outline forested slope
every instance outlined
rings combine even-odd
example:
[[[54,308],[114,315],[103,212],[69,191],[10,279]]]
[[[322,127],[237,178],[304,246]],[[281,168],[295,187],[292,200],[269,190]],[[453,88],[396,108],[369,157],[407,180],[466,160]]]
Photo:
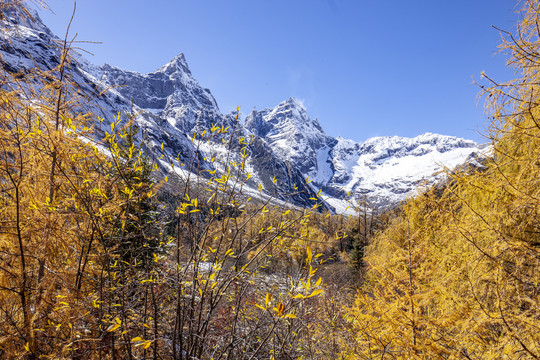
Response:
[[[192,136],[196,148],[217,140],[229,151],[235,150],[242,157],[218,157],[215,168],[199,168],[195,157],[184,181],[155,175],[158,154],[145,153],[132,112],[128,112],[105,125],[94,113],[81,111],[92,99],[81,92],[70,71],[71,45],[67,38],[59,43],[61,55],[54,69],[4,69],[0,78],[0,359],[485,359],[536,359],[540,357],[540,91],[540,3],[530,0],[523,3],[523,20],[515,34],[505,33],[503,49],[510,54],[509,65],[516,69],[519,78],[503,85],[485,75],[480,86],[489,105],[491,124],[488,130],[493,154],[479,166],[465,166],[448,175],[448,179],[395,210],[378,216],[365,203],[352,218],[318,213],[319,201],[313,193],[313,208],[283,207],[269,196],[252,199],[254,189],[247,190],[250,141],[224,126],[213,125]],[[0,14],[16,12],[22,21],[32,21],[32,16],[18,0],[0,2]],[[280,180],[268,178],[269,185]]]
[[[372,359],[393,358],[536,359],[540,357],[540,149],[539,27],[540,15],[539,1],[526,1],[522,13],[523,19],[515,35],[504,33],[503,51],[510,53],[509,66],[516,69],[519,78],[509,83],[499,84],[485,75],[481,85],[489,105],[491,124],[488,133],[492,140],[493,154],[482,170],[467,168],[453,174],[447,183],[430,190],[407,203],[401,216],[384,231],[374,238],[367,251],[366,261],[367,267],[366,281],[361,288],[353,311],[361,352],[360,358]]]

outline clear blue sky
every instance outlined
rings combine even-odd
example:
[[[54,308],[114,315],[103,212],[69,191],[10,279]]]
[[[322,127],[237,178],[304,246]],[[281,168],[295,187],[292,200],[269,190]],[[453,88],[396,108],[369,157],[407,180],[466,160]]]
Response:
[[[95,56],[87,56],[95,65],[105,63],[145,73],[154,71],[182,51],[196,79],[213,92],[222,112],[226,113],[240,105],[242,113],[247,114],[254,108],[272,107],[292,96],[302,100],[312,118],[317,118],[328,134],[362,141],[372,136],[390,135],[415,136],[428,131],[482,141],[480,133],[486,124],[482,101],[477,102],[478,87],[472,84],[473,75],[478,80],[482,70],[499,80],[511,79],[513,72],[505,68],[505,56],[495,54],[501,36],[491,25],[513,31],[518,18],[513,0],[176,0],[79,0],[71,32],[78,32],[78,40],[102,41],[101,45],[83,45]],[[47,0],[52,11],[40,11],[42,19],[58,36],[64,32],[73,8],[73,0]]]

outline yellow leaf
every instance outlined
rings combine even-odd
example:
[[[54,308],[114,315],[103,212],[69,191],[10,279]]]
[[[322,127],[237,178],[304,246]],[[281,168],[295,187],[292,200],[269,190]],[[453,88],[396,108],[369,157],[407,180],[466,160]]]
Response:
[[[307,256],[307,262],[310,263],[312,262],[312,252],[309,246],[306,248]]]
[[[288,314],[283,317],[285,318],[297,318],[297,317],[296,315],[291,313],[292,314]]]
[[[285,309],[285,307],[281,301],[277,306],[272,309],[275,311],[276,311],[276,315],[279,317],[282,317]]]
[[[265,299],[265,307],[268,307],[268,305],[270,302],[271,298],[271,294],[269,293],[267,293]]]
[[[121,320],[117,318],[114,319],[115,323],[108,328],[107,329],[106,331],[109,332],[115,331],[117,329],[121,326]]]

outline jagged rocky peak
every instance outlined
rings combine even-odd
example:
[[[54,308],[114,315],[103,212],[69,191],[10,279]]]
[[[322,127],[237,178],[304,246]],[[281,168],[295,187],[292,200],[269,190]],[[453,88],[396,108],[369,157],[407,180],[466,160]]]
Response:
[[[259,111],[255,110],[247,117],[245,123],[246,127],[254,133],[264,136],[274,128],[291,127],[297,128],[303,125],[308,125],[312,123],[303,104],[296,98],[292,97],[282,102],[272,109],[264,109]]]
[[[293,116],[286,119],[290,120],[295,119],[301,120],[305,122],[310,122],[309,115],[308,117],[307,111],[303,103],[294,97],[291,97],[277,105],[273,110],[273,112],[287,114]]]
[[[147,74],[142,74],[137,72],[125,70],[105,64],[102,68],[107,82],[117,88],[119,92],[142,108],[159,109],[163,109],[171,102],[171,106],[191,104],[198,107],[207,106],[217,109],[217,104],[215,100],[208,89],[203,89],[193,77],[183,54],[181,53],[173,58],[170,62],[151,73]],[[172,100],[168,98],[176,93]]]
[[[328,137],[324,132],[317,120],[311,120],[303,104],[298,100],[292,97],[282,102],[272,109],[254,110],[248,116],[245,121],[245,127],[250,131],[255,134],[273,142],[287,139],[296,142],[302,139],[312,142],[324,142]],[[317,148],[321,145],[315,145]]]
[[[296,167],[303,173],[310,176],[319,170],[320,158],[326,156],[330,147],[335,141],[334,139],[324,133],[318,121],[310,119],[302,102],[294,98],[291,98],[282,102],[272,109],[266,109],[259,111],[255,110],[245,119],[245,126],[249,131],[262,138],[273,150],[276,154]],[[327,153],[321,155],[321,151]]]
[[[140,108],[148,110],[164,119],[177,128],[185,132],[191,132],[198,122],[202,120],[214,121],[218,118],[222,117],[216,101],[209,90],[202,87],[192,75],[184,55],[180,53],[169,62],[152,73],[144,74],[132,71],[128,71],[108,65],[102,67],[104,74],[103,80],[117,90],[126,100],[131,101]]]
[[[184,55],[185,54],[181,53],[176,55],[172,60],[155,71],[157,73],[161,72],[166,74],[171,75],[177,73],[182,74],[186,74],[192,77],[192,75]]]

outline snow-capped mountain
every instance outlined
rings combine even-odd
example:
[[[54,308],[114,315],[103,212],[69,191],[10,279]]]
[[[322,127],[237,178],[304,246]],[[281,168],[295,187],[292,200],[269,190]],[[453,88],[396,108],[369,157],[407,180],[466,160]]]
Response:
[[[117,68],[109,65],[95,66],[86,61],[82,56],[75,54],[67,71],[71,80],[78,84],[79,90],[95,101],[79,110],[91,112],[105,120],[96,124],[96,139],[100,137],[119,113],[137,113],[135,120],[148,149],[163,156],[163,160],[158,160],[161,169],[185,178],[191,164],[196,164],[196,173],[204,175],[209,173],[203,170],[225,170],[219,161],[210,163],[211,158],[234,161],[240,159],[240,154],[233,152],[239,148],[223,145],[221,137],[214,141],[200,143],[194,140],[194,133],[207,130],[213,125],[226,128],[235,139],[251,136],[232,114],[222,115],[209,89],[204,89],[192,76],[183,54],[178,55],[165,65],[150,74],[142,74]],[[33,12],[34,21],[20,21],[18,14],[8,12],[0,21],[0,65],[5,71],[22,74],[29,72],[36,67],[46,71],[54,69],[58,66],[61,56],[59,41],[41,21],[37,13]],[[294,205],[311,207],[317,203],[315,189],[307,185],[302,173],[276,155],[268,144],[256,136],[247,143],[246,150],[251,156],[246,170],[252,173],[247,185],[254,190],[249,192],[257,196],[260,183],[264,194]],[[174,171],[169,162],[175,163]]]
[[[340,137],[334,138],[326,134],[316,119],[310,119],[304,106],[292,97],[273,108],[250,112],[244,122],[237,121],[234,113],[223,115],[210,91],[202,87],[193,76],[182,53],[163,66],[150,74],[143,74],[107,65],[95,66],[76,54],[70,64],[69,74],[83,93],[93,95],[94,101],[85,108],[106,120],[96,126],[96,137],[100,137],[100,127],[105,129],[119,112],[136,112],[136,120],[150,150],[159,148],[163,142],[165,159],[177,159],[177,167],[197,157],[200,169],[213,169],[224,171],[217,165],[206,162],[206,158],[218,157],[236,151],[217,140],[195,146],[192,135],[214,125],[228,127],[234,139],[249,138],[246,149],[250,156],[248,171],[253,175],[248,185],[255,189],[261,184],[266,193],[298,206],[313,206],[316,192],[321,190],[328,209],[343,210],[348,199],[367,200],[376,206],[386,206],[394,204],[413,194],[421,182],[433,183],[443,175],[435,175],[444,167],[451,168],[463,162],[469,155],[479,152],[479,145],[471,141],[428,133],[414,138],[387,137],[373,138],[361,144]],[[8,13],[0,21],[0,66],[7,72],[24,73],[36,67],[46,70],[54,69],[61,61],[58,40],[34,13],[34,21],[21,21],[17,13]],[[173,171],[168,163],[163,162],[160,167],[165,171]],[[231,154],[233,159],[241,155]],[[308,177],[312,182],[306,185]]]
[[[452,169],[466,160],[469,156],[479,153],[481,146],[473,141],[459,138],[428,133],[413,138],[397,137],[377,137],[369,139],[362,144],[341,137],[333,138],[325,134],[317,120],[311,120],[302,104],[293,98],[278,104],[275,108],[252,112],[245,121],[246,128],[266,141],[281,158],[290,163],[311,179],[316,188],[322,189],[328,203],[338,209],[346,206],[346,202],[337,200],[350,199],[354,201],[366,201],[375,207],[384,207],[398,203],[406,198],[415,194],[419,186],[432,184],[443,177],[442,169]]]
[[[193,78],[183,54],[179,54],[168,63],[150,74],[141,74],[136,72],[123,70],[106,64],[101,67],[103,74],[102,80],[116,89],[125,99],[132,100],[135,105],[168,121],[171,125],[184,132],[188,133],[192,131],[198,119],[203,119],[207,123],[215,123],[221,120],[222,116],[215,100],[209,90],[202,88],[198,82]]]
[[[303,173],[311,177],[320,172],[318,158],[318,153],[323,149],[330,149],[337,141],[331,137],[326,135],[316,119],[312,121],[309,117],[305,108],[296,98],[291,98],[277,105],[275,108],[258,111],[254,110],[249,114],[245,121],[245,127],[254,134],[264,139],[279,157],[293,164]]]
[[[336,146],[329,153],[330,166],[334,169],[332,176],[328,181],[321,185],[326,192],[334,194],[338,191],[345,191],[354,195],[355,199],[364,199],[376,207],[382,207],[399,202],[405,198],[415,194],[419,186],[432,184],[445,176],[443,169],[452,169],[461,164],[470,156],[480,152],[480,148],[478,144],[472,141],[449,136],[426,133],[414,138],[394,137],[378,137],[372,138],[361,144],[338,137]]]

